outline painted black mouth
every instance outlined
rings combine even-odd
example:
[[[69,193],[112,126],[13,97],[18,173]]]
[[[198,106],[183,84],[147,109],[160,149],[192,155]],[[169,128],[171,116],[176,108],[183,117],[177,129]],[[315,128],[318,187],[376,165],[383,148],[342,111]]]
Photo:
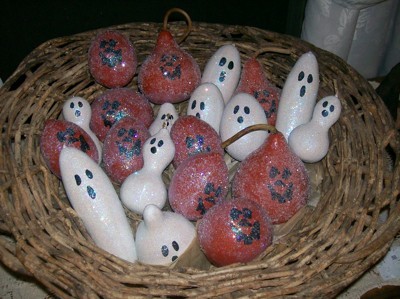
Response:
[[[221,71],[219,78],[219,81],[222,82],[224,81],[226,76],[226,72],[225,71]]]

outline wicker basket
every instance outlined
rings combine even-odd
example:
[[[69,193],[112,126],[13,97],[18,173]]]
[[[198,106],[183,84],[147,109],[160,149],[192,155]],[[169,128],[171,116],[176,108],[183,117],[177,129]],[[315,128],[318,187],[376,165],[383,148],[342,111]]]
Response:
[[[400,228],[400,150],[399,135],[388,111],[369,83],[338,57],[295,38],[250,27],[197,23],[193,23],[191,34],[180,45],[194,56],[202,69],[209,58],[218,47],[229,42],[234,42],[241,53],[243,62],[261,48],[272,45],[290,51],[290,55],[269,52],[258,57],[271,81],[281,88],[288,73],[300,55],[310,50],[314,52],[319,62],[321,83],[318,98],[335,93],[334,84],[336,80],[343,108],[340,120],[330,129],[331,145],[328,155],[319,163],[308,166],[316,181],[313,192],[318,195],[287,225],[279,229],[280,235],[259,260],[250,263],[203,270],[197,267],[178,267],[170,268],[128,263],[107,253],[95,246],[66,198],[61,182],[47,169],[39,149],[39,139],[45,119],[59,118],[64,99],[77,95],[91,101],[105,89],[94,82],[88,71],[87,53],[90,42],[98,30],[47,41],[26,57],[0,90],[0,123],[2,128],[0,158],[0,232],[0,254],[2,262],[13,271],[32,276],[58,297],[72,298],[189,297],[203,298],[218,297],[231,298],[242,297],[334,297],[384,256]],[[149,54],[154,45],[161,24],[149,23],[134,23],[114,27],[129,36],[137,50],[139,63]],[[174,36],[181,36],[186,29],[185,22],[173,22],[168,26]],[[141,219],[132,214],[127,214],[134,228]],[[137,75],[129,86],[137,89]]]

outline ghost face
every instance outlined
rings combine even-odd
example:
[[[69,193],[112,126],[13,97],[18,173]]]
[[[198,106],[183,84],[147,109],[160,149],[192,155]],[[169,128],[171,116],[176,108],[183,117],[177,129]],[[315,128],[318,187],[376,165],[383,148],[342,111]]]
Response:
[[[156,134],[161,128],[167,128],[169,132],[171,128],[174,123],[178,118],[179,117],[177,112],[173,104],[169,103],[165,103],[160,106],[160,108],[156,118],[153,122],[149,128],[149,131],[152,136]]]
[[[64,103],[62,112],[65,120],[72,122],[76,124],[81,125],[88,126],[90,122],[91,114],[91,108],[89,102],[83,98],[79,97],[72,97]]]
[[[277,114],[276,127],[284,135],[287,140],[292,130],[298,126],[306,123],[311,120],[316,101],[319,85],[319,72],[317,59],[312,52],[307,52],[300,57],[290,72],[285,82],[281,95]]]
[[[89,234],[90,234],[97,246],[119,257],[132,262],[136,260],[136,254],[134,241],[132,231],[118,196],[111,182],[101,167],[84,153],[78,149],[67,147],[62,150],[60,156],[60,163],[61,175],[64,187],[69,200],[72,206],[82,220]]]
[[[190,98],[187,110],[187,114],[195,116],[211,125],[215,129],[218,134],[222,114],[225,106],[222,94],[216,85],[212,83],[203,83],[197,87]]]
[[[65,148],[61,151],[60,158],[60,166],[62,178],[66,192],[74,208],[83,211],[88,208],[86,205],[90,206],[94,206],[94,200],[100,202],[105,198],[109,197],[118,200],[118,197],[108,177],[107,176],[97,163],[90,159],[86,154],[79,150],[72,148]],[[105,204],[104,202],[99,205]]]
[[[220,133],[222,141],[224,141],[231,137],[240,131],[252,125],[259,124],[266,124],[267,120],[263,108],[254,97],[246,93],[239,93],[232,98],[225,107],[220,126]],[[227,152],[234,158],[239,161],[242,161],[250,153],[259,147],[264,142],[268,135],[267,131],[254,131],[243,136],[226,148]]]
[[[316,105],[314,109],[313,117],[313,121],[318,122],[319,125],[329,128],[337,121],[340,115],[341,111],[341,105],[340,101],[337,97],[333,96],[329,96],[320,100]]]
[[[144,210],[143,221],[138,226],[136,234],[136,246],[138,254],[138,260],[144,263],[156,265],[169,265],[178,259],[188,248],[196,236],[195,227],[191,222],[179,214],[171,212],[164,212],[154,205],[149,204]]]
[[[162,172],[171,162],[175,154],[175,147],[168,130],[166,128],[162,128],[158,133],[148,139],[143,146],[144,167],[154,169],[158,169]]]
[[[220,90],[223,96],[225,104],[229,101],[233,93],[236,88],[240,78],[241,69],[241,65],[240,54],[234,45],[228,44],[220,47],[210,59],[206,65],[203,74],[202,78],[201,83],[205,83],[207,82],[215,84]]]
[[[292,100],[302,101],[311,101],[311,104],[314,105],[316,96],[318,91],[319,84],[319,80],[318,63],[315,56],[310,52],[309,52],[302,55],[298,60],[291,71],[285,83],[285,86],[287,83],[289,91],[294,93],[292,96]]]

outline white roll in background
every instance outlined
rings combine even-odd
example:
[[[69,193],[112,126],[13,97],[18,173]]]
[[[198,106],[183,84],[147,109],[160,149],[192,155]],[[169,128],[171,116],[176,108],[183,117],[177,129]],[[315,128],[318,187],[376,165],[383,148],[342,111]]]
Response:
[[[302,29],[301,38],[321,48],[329,51],[344,59],[362,75],[368,79],[386,75],[400,60],[400,1],[396,0],[308,0],[305,10],[305,16]]]

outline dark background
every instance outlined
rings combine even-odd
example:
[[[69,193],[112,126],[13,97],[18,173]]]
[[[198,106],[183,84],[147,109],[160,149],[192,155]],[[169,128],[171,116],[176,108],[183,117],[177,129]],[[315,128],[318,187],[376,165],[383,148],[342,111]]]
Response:
[[[157,22],[162,23],[164,15],[169,8],[178,7],[184,9],[194,22],[203,22],[251,26],[299,37],[300,36],[306,0],[278,0],[274,1],[230,0],[213,1],[183,0],[146,0],[142,1],[128,0],[106,0],[90,1],[86,0],[78,1],[74,0],[68,1],[46,0],[30,1],[14,0],[2,0],[0,6],[0,32],[1,36],[0,49],[0,78],[4,81],[15,71],[18,65],[31,51],[42,43],[50,39],[108,26],[134,22]],[[168,19],[173,21],[175,13]]]

